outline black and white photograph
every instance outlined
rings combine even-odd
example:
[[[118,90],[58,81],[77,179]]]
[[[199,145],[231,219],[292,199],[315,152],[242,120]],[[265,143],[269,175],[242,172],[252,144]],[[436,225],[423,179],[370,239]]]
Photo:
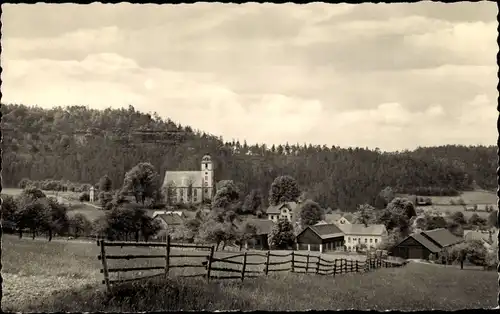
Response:
[[[1,29],[1,307],[4,312],[299,311],[330,310],[420,311],[500,308],[499,258],[498,135],[498,6],[492,1],[444,3],[424,1],[412,3],[225,3],[195,2],[190,4],[70,3],[1,4]]]

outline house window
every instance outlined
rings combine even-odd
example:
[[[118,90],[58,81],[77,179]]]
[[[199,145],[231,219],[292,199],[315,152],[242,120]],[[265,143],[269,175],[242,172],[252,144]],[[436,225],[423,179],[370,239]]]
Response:
[[[195,199],[197,196],[197,189],[193,189],[193,195]]]
[[[208,189],[206,187],[205,192],[205,194],[208,194]]]
[[[378,239],[375,239],[375,243],[379,242],[378,241]]]
[[[370,243],[373,243],[373,239],[370,239]]]
[[[287,213],[287,209],[285,207],[282,211],[283,213]]]
[[[365,237],[365,243],[369,242],[368,241],[367,237],[366,239]]]
[[[347,239],[348,241],[346,242],[350,243],[351,242],[351,238],[349,236]]]

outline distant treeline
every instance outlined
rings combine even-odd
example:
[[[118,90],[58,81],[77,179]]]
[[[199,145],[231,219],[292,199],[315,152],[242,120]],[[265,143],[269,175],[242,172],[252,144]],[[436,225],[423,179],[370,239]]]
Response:
[[[37,181],[49,179],[95,184],[103,174],[107,174],[113,183],[113,190],[121,186],[126,172],[139,162],[150,162],[158,172],[162,181],[165,170],[199,170],[201,157],[208,152],[212,156],[215,166],[215,181],[230,179],[240,184],[244,195],[255,189],[260,189],[267,203],[268,189],[275,177],[286,174],[296,178],[302,191],[323,206],[351,211],[359,204],[376,204],[379,192],[388,186],[401,193],[409,193],[421,195],[456,195],[457,191],[469,190],[475,187],[494,190],[497,186],[496,177],[497,155],[495,146],[448,146],[421,148],[411,151],[389,153],[361,148],[348,149],[332,146],[293,143],[293,138],[281,145],[247,144],[236,140],[229,141],[161,118],[157,115],[138,112],[134,108],[97,110],[80,106],[46,109],[21,105],[2,105],[2,119],[4,135],[3,168],[3,184],[8,187],[16,187],[23,177]]]

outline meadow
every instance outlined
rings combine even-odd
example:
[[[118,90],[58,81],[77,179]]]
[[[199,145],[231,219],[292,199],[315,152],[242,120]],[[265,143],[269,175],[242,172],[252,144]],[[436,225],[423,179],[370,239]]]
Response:
[[[98,272],[102,266],[97,257],[99,249],[95,242],[71,241],[61,240],[49,242],[43,239],[19,239],[11,235],[4,235],[2,256],[3,272],[3,311],[142,311],[165,310],[248,310],[365,309],[385,310],[390,309],[450,309],[495,307],[497,287],[497,273],[491,272],[438,267],[434,265],[411,263],[401,268],[385,268],[366,273],[353,273],[336,276],[326,276],[285,272],[270,273],[267,277],[248,278],[243,282],[236,280],[212,280],[208,284],[204,278],[181,278],[176,275],[198,272],[205,273],[204,267],[196,270],[172,269],[170,279],[159,278],[140,282],[134,282],[113,286],[114,296],[110,297],[105,295],[105,287],[101,282],[104,276]],[[163,254],[165,249],[131,248],[105,248],[112,254]],[[147,260],[112,260],[112,267],[130,266],[164,265],[163,259]],[[171,264],[182,263],[200,264],[204,259],[199,257],[180,258]],[[235,252],[216,252],[217,257],[232,256]],[[340,258],[356,258],[353,256],[331,255],[331,259]],[[144,273],[126,273],[126,276],[148,275]]]

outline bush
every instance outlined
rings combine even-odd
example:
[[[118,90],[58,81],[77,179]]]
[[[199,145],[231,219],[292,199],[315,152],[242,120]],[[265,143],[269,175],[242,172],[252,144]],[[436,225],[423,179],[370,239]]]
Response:
[[[88,192],[82,192],[79,196],[79,201],[82,202],[89,202],[90,200],[90,196]]]
[[[25,189],[27,186],[32,185],[33,182],[29,179],[28,178],[24,178],[18,183],[18,187],[22,189]]]

